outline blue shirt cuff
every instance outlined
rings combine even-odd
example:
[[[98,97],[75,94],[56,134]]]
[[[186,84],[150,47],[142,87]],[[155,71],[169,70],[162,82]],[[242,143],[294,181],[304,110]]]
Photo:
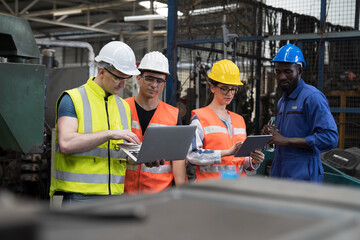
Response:
[[[311,135],[306,137],[305,136],[305,140],[307,144],[311,149],[315,149],[316,148],[315,145],[315,140],[316,142],[315,136]]]

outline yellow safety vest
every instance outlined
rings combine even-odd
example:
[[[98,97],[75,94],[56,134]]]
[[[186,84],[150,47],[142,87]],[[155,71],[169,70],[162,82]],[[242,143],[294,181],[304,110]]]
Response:
[[[111,140],[102,144],[97,147],[86,152],[82,152],[71,154],[62,154],[59,149],[58,141],[58,137],[56,134],[56,145],[50,189],[51,198],[56,191],[102,195],[111,195],[122,194],[124,191],[124,183],[126,167],[125,155],[116,144],[122,143],[122,140]],[[93,76],[85,84],[77,88],[66,91],[60,96],[57,105],[63,94],[68,93],[73,101],[78,120],[78,133],[85,134],[108,130],[125,129],[131,130],[131,115],[129,105],[117,95],[110,95],[105,102],[105,93],[103,89],[93,81]]]

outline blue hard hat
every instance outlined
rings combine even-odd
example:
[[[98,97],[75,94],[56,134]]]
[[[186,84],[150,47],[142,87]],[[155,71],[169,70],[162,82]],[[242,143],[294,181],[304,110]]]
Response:
[[[306,65],[302,52],[299,48],[294,45],[290,44],[288,44],[282,47],[281,47],[277,54],[272,60],[274,62],[279,62],[298,63],[302,63],[302,67],[306,67]]]

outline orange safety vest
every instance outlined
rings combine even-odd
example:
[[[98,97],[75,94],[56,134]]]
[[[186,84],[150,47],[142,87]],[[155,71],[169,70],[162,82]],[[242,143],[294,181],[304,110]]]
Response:
[[[173,177],[172,165],[171,161],[166,161],[164,165],[157,167],[147,168],[145,164],[137,165],[133,165],[127,164],[127,168],[125,176],[125,193],[135,194],[140,191],[148,193],[153,193],[158,192],[170,187],[172,184]],[[178,119],[178,109],[159,100],[159,104],[148,126],[173,126],[177,125]],[[132,117],[132,130],[138,137],[141,142],[143,141],[142,131],[138,115],[136,109],[134,96],[124,100],[129,103]]]
[[[236,142],[241,141],[243,142],[246,138],[246,126],[243,117],[228,110],[232,124],[233,136],[232,140],[225,125],[215,112],[209,107],[206,107],[198,109],[192,111],[192,116],[196,114],[201,124],[204,134],[203,149],[224,150],[231,148]],[[246,173],[243,168],[245,160],[243,157],[226,156],[221,158],[221,163],[216,163],[211,165],[201,166],[196,166],[196,181],[199,181],[212,178],[220,178],[220,172],[228,170],[235,171],[246,177]]]

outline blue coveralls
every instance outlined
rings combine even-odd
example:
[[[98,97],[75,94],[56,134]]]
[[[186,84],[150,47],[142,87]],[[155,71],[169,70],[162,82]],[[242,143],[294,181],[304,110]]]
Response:
[[[304,138],[311,149],[306,149],[289,146],[282,147],[276,145],[276,151],[274,160],[271,169],[270,176],[291,179],[319,182],[323,182],[323,168],[321,162],[320,153],[327,151],[337,146],[338,142],[338,135],[337,126],[332,115],[326,98],[319,90],[312,86],[307,84],[301,79],[294,91],[289,95],[285,92],[277,104],[278,112],[276,122],[276,126],[282,136],[291,138],[295,137]]]

